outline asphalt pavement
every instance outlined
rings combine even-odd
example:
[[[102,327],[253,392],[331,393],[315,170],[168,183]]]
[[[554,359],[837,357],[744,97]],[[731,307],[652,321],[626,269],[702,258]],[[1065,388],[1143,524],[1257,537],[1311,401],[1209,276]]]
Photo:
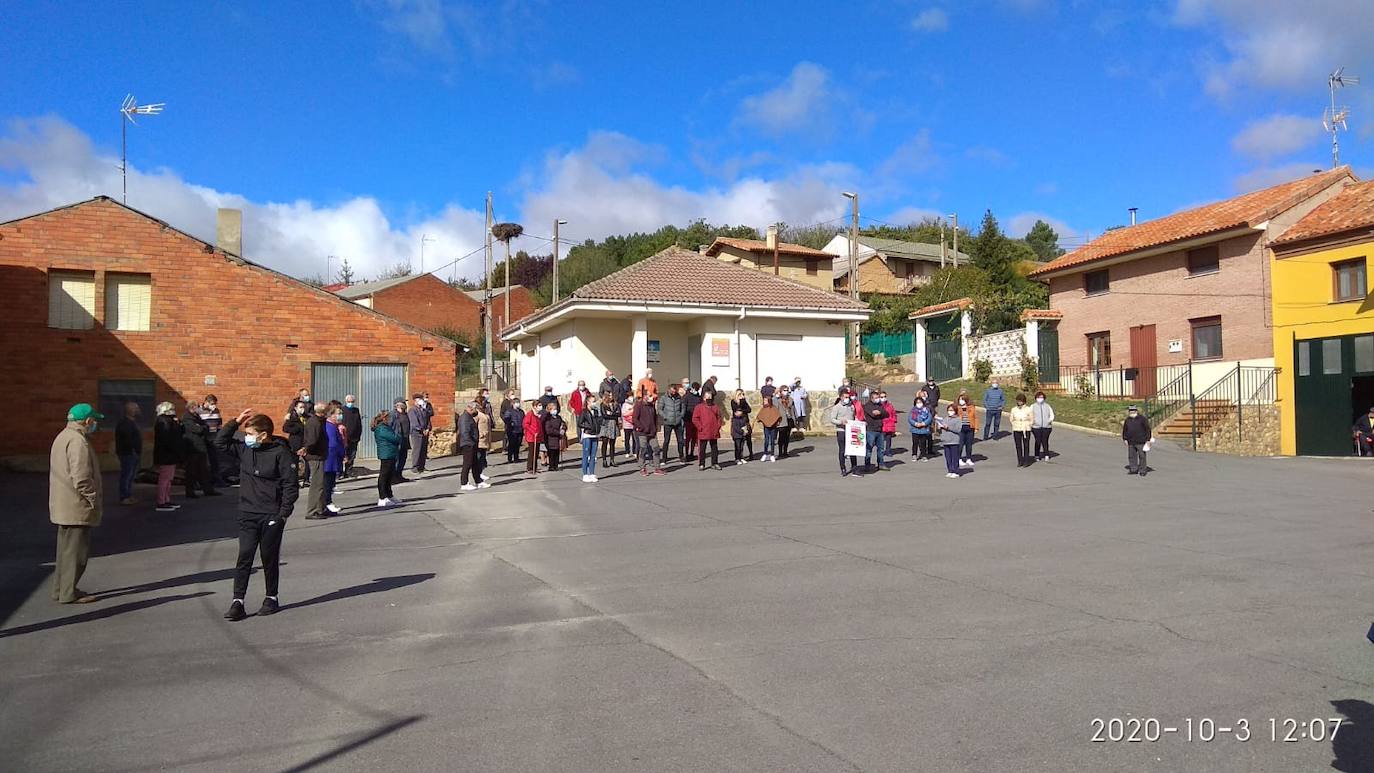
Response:
[[[318,522],[292,517],[284,540],[280,615],[224,622],[235,550],[234,495],[193,502],[174,515],[110,506],[82,586],[103,596],[96,604],[59,606],[49,599],[51,535],[43,476],[0,477],[0,664],[0,756],[7,770],[737,771],[1226,771],[1369,770],[1374,759],[1374,645],[1364,638],[1374,614],[1369,468],[1356,461],[1241,459],[1196,454],[1167,445],[1151,455],[1150,477],[1126,476],[1121,441],[1059,430],[1052,437],[1055,461],[1017,469],[1010,439],[978,444],[978,467],[957,481],[945,479],[941,464],[899,458],[895,469],[860,478],[840,478],[833,435],[794,443],[795,458],[702,472],[672,464],[666,476],[645,478],[629,463],[603,472],[600,484],[582,484],[574,457],[562,472],[526,479],[521,466],[495,465],[492,489],[460,495],[453,460],[440,460],[429,477],[397,488],[403,508],[377,510],[371,480],[345,483],[338,497],[345,515]],[[248,610],[262,600],[261,575],[254,574]]]

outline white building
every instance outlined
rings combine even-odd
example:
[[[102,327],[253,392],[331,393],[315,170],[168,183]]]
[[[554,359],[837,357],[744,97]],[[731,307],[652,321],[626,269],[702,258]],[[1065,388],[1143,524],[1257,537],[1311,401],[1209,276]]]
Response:
[[[533,399],[548,385],[561,395],[573,391],[579,378],[595,389],[608,369],[622,377],[630,373],[636,382],[651,367],[661,387],[685,377],[697,382],[716,375],[719,389],[757,389],[769,375],[779,383],[799,376],[810,389],[831,390],[845,377],[845,324],[868,319],[868,306],[802,283],[674,247],[578,289],[567,299],[541,310],[502,331],[502,339],[510,344],[523,399]]]

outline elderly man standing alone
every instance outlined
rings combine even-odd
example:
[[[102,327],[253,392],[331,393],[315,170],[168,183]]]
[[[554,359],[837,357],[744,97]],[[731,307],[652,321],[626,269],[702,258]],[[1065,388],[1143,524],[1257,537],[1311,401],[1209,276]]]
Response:
[[[73,406],[68,413],[66,426],[55,438],[50,455],[50,520],[58,529],[53,591],[53,600],[62,603],[88,603],[97,599],[77,587],[88,561],[91,529],[99,525],[102,514],[102,483],[97,455],[87,439],[104,417],[85,402]]]

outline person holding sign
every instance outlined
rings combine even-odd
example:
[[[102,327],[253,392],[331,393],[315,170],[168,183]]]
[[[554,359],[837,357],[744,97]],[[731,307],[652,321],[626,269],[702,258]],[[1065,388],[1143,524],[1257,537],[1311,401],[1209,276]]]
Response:
[[[857,454],[850,455],[848,445],[848,431],[851,424],[855,425],[862,440],[862,422],[855,422],[856,416],[852,395],[847,391],[842,391],[834,403],[825,413],[825,421],[831,425],[836,433],[840,471],[842,478],[857,471]],[[864,450],[861,445],[860,454]],[[848,468],[845,467],[848,460]]]

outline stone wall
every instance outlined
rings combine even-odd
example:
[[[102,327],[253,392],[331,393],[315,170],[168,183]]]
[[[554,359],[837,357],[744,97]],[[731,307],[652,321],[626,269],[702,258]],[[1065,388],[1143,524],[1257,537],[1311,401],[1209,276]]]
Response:
[[[995,376],[1020,374],[1020,359],[1023,353],[1023,343],[1025,339],[1025,328],[1018,329],[981,336],[977,336],[969,338],[969,350],[970,368],[978,359],[988,359],[992,364],[992,372]]]
[[[1276,405],[1262,406],[1248,406],[1244,409],[1242,422],[1238,425],[1233,415],[1198,440],[1198,450],[1244,456],[1272,456],[1280,454],[1280,432],[1279,411]]]

